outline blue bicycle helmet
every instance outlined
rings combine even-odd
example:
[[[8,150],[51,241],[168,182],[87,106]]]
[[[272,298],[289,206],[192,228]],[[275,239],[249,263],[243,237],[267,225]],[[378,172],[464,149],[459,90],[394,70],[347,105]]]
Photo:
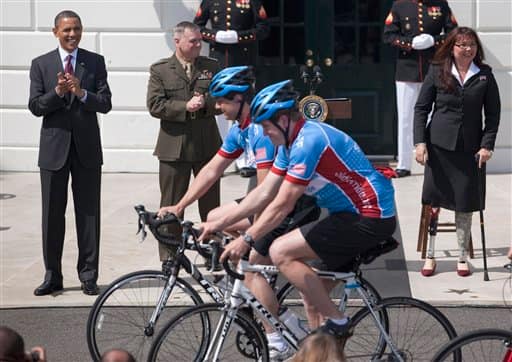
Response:
[[[294,108],[296,105],[298,94],[293,88],[292,80],[286,80],[266,87],[257,93],[250,106],[252,123],[260,123],[265,120],[269,120],[279,111]]]
[[[245,93],[252,87],[255,79],[253,73],[252,68],[248,66],[238,66],[234,67],[229,67],[222,70],[215,75],[210,83],[209,90],[211,96],[216,98],[228,96],[231,93]]]

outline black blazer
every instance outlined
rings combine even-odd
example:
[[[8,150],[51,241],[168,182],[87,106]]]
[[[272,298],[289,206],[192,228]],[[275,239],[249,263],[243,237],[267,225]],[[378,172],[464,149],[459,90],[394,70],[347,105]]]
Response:
[[[91,168],[100,166],[103,162],[100,135],[96,112],[106,113],[111,110],[111,93],[107,81],[107,74],[104,59],[101,55],[78,48],[75,70],[75,76],[80,79],[81,88],[87,91],[87,98],[84,104],[73,95],[68,99],[59,97],[54,90],[57,84],[57,72],[64,72],[62,62],[57,49],[36,58],[32,62],[30,72],[30,94],[28,107],[35,116],[43,116],[40,140],[38,166],[45,169],[56,170],[62,168],[67,159],[72,137],[81,163],[86,167]]]
[[[459,137],[463,140],[464,151],[475,152],[482,148],[493,151],[500,119],[500,98],[497,84],[490,67],[486,65],[482,66],[479,72],[468,79],[463,88],[455,78],[456,89],[452,94],[440,88],[439,74],[441,67],[433,64],[429,69],[415,106],[414,127],[414,143],[429,142],[447,150],[455,150]],[[431,121],[426,128],[427,119],[434,102],[434,108]],[[485,127],[482,118],[482,106],[485,114]]]

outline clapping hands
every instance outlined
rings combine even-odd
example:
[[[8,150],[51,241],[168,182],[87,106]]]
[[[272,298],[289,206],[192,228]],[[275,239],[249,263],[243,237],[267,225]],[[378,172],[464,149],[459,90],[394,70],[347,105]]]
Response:
[[[79,98],[84,97],[85,93],[83,89],[81,89],[80,84],[80,80],[72,74],[59,72],[57,75],[57,85],[55,89],[56,93],[62,98],[66,93],[70,92],[74,94]]]

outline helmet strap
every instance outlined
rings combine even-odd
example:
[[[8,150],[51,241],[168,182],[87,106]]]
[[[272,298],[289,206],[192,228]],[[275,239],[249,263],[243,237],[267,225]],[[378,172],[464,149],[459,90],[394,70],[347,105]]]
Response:
[[[282,133],[284,137],[286,149],[287,148],[289,147],[289,138],[288,136],[290,127],[291,119],[291,111],[289,111],[288,114],[288,123],[286,129],[284,129],[279,125],[277,120],[271,120],[271,121],[278,129]]]
[[[240,101],[239,109],[236,117],[236,121],[237,121],[241,124],[240,118],[242,113],[242,112],[246,97],[246,94],[244,93],[242,93],[242,99]]]

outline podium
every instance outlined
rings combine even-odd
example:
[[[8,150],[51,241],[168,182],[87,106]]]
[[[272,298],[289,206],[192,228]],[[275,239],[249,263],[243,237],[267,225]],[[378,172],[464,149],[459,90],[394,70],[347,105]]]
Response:
[[[327,119],[352,119],[352,104],[351,99],[347,98],[331,98],[329,99],[325,99],[328,109],[327,115]]]
[[[352,106],[351,99],[347,98],[335,98],[325,99],[316,95],[312,94],[301,99],[299,103],[299,108],[306,120],[314,120],[322,122],[328,119],[352,119]]]

